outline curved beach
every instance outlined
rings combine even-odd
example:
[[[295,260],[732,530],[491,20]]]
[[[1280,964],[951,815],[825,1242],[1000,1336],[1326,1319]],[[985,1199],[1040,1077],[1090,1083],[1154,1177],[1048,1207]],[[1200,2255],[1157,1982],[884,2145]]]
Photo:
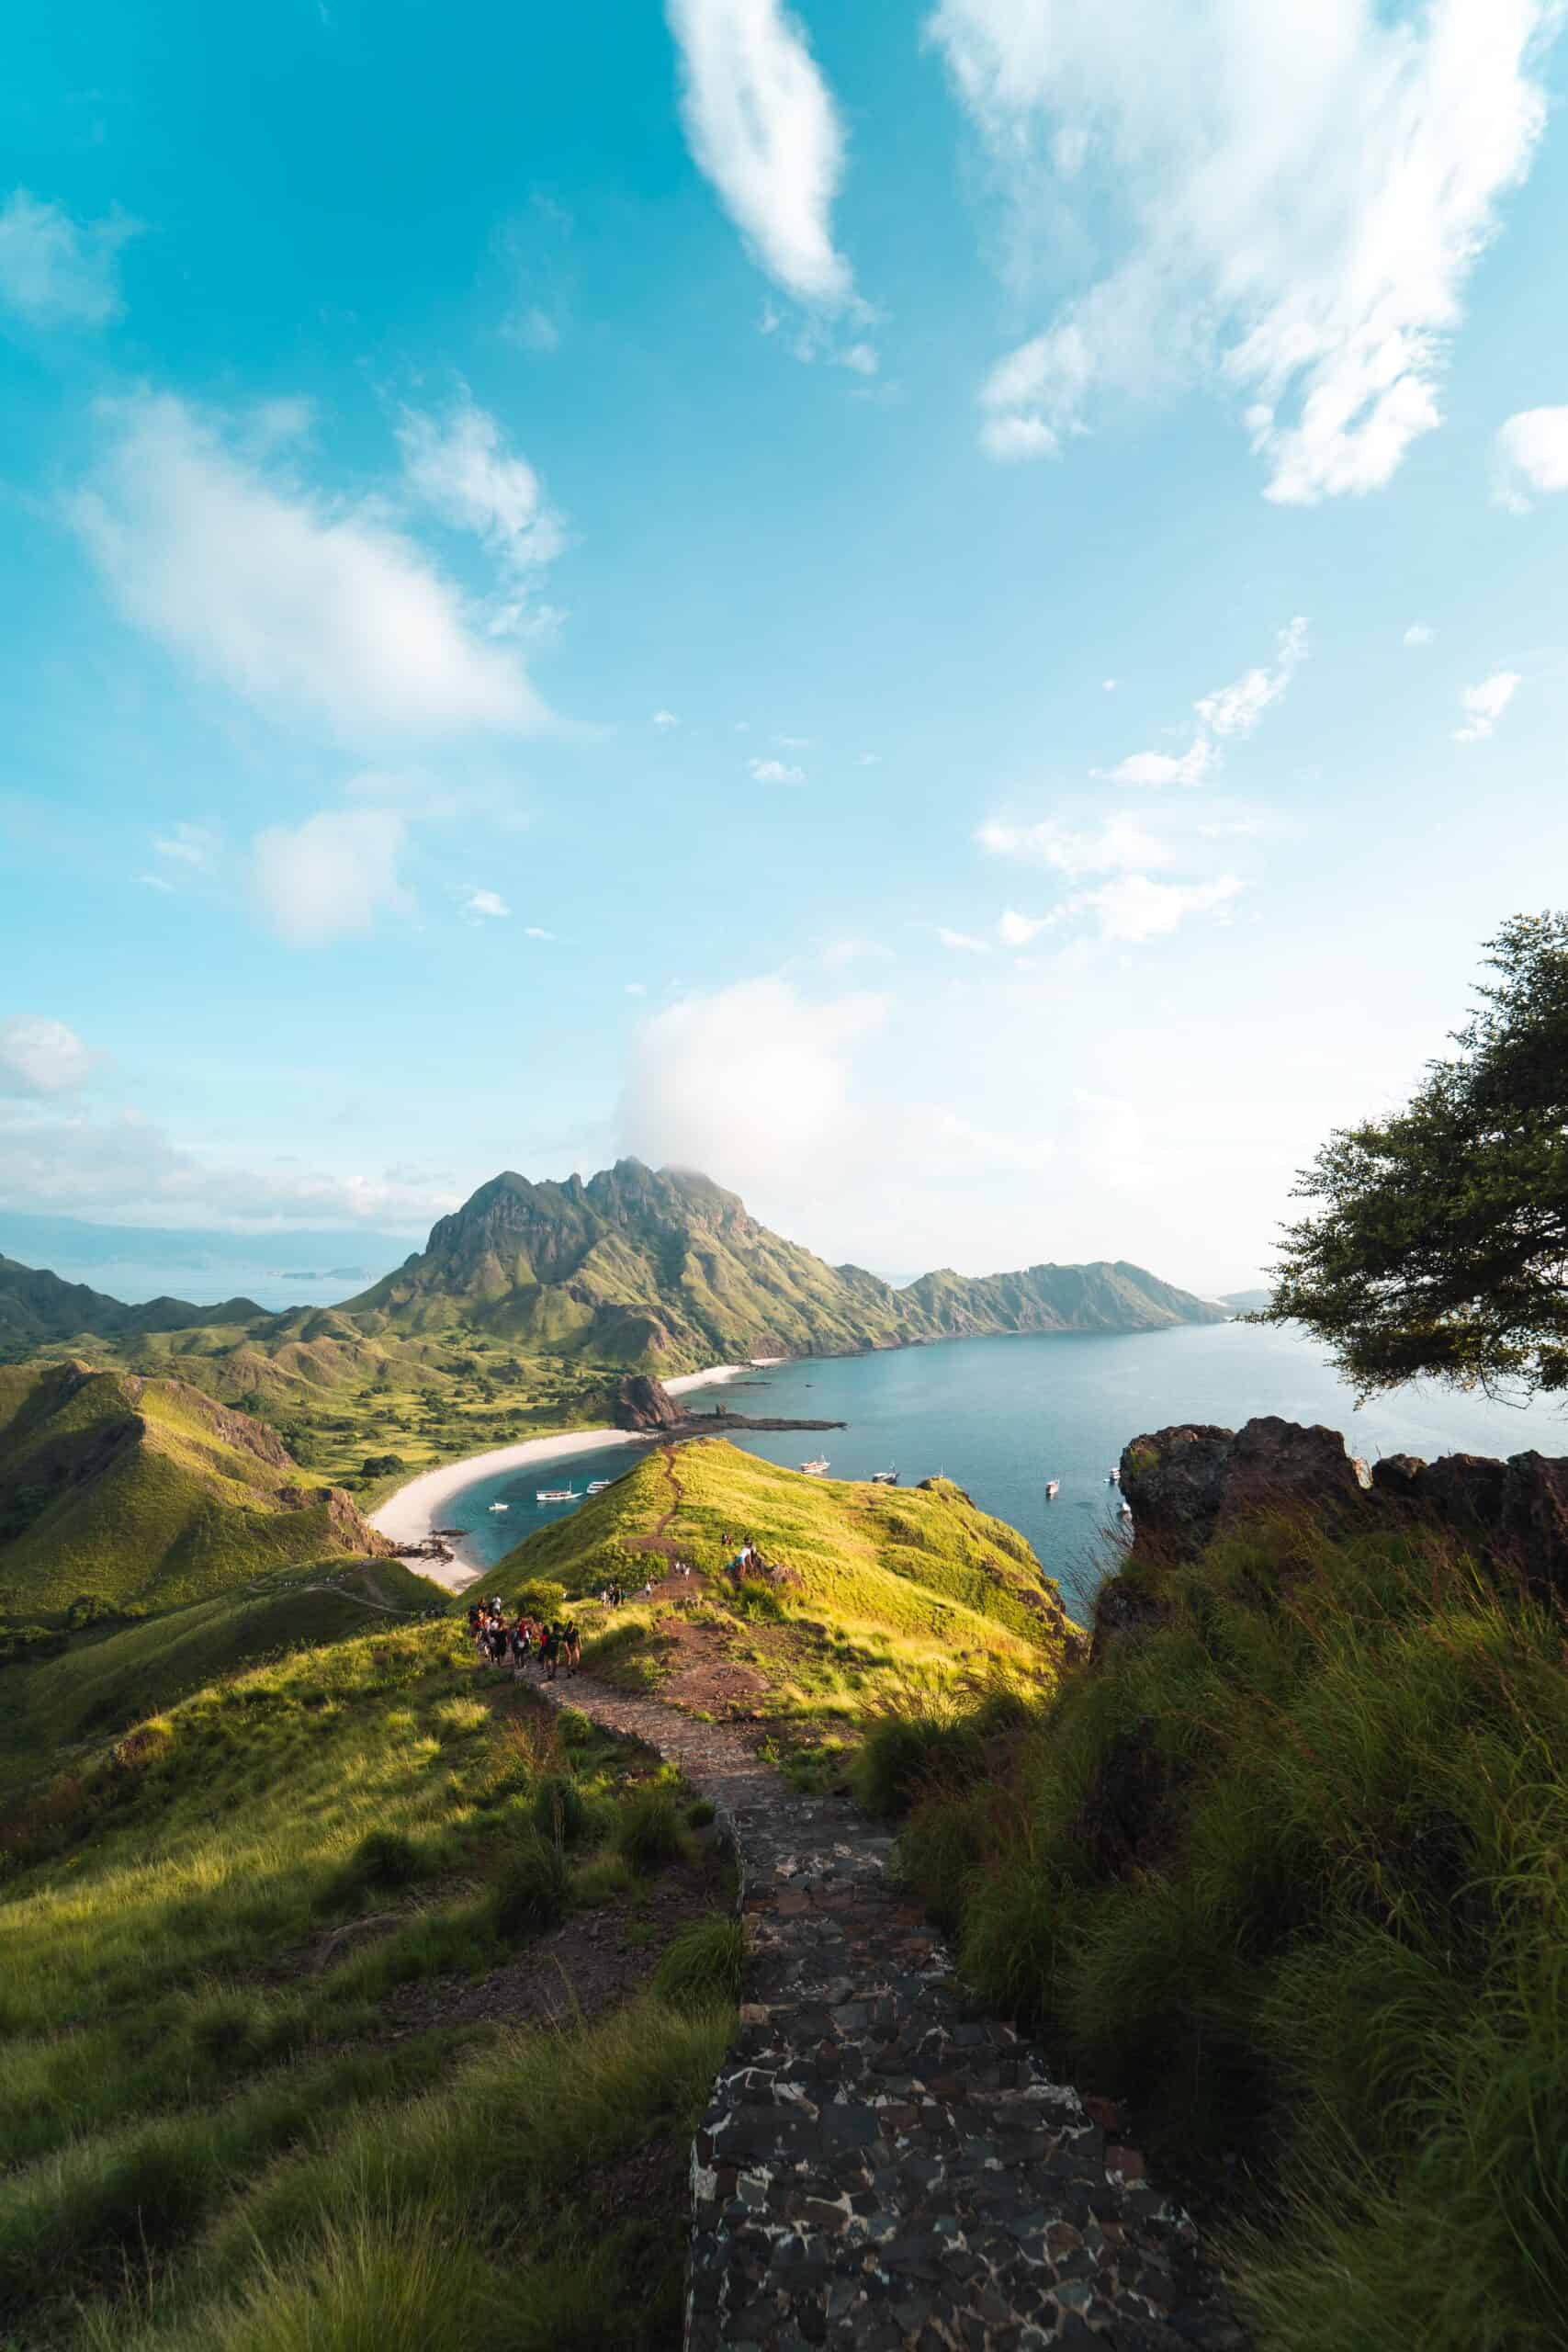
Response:
[[[541,1436],[469,1456],[417,1475],[369,1514],[369,1525],[398,1545],[415,1545],[430,1537],[452,1498],[479,1478],[612,1447],[657,1442],[651,1434],[603,1428]],[[462,1537],[447,1537],[452,1558],[410,1563],[420,1573],[450,1592],[462,1591],[486,1571]],[[663,1382],[667,1393],[677,1396],[741,1376],[757,1365],[720,1365]]]

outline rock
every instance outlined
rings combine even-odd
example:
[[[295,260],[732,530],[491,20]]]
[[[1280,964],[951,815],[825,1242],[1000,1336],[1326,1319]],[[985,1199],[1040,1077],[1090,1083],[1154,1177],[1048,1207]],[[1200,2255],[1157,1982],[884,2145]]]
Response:
[[[1509,1458],[1506,1463],[1466,1454],[1449,1456],[1422,1466],[1407,1485],[1410,1499],[1462,1537],[1483,1544],[1491,1555],[1515,1566],[1532,1585],[1548,1593],[1568,1592],[1568,1459],[1545,1457],[1534,1450]]]
[[[1362,1467],[1348,1455],[1340,1434],[1321,1425],[1302,1426],[1269,1415],[1251,1419],[1237,1433],[1211,1425],[1177,1425],[1134,1440],[1121,1458],[1121,1491],[1132,1509],[1139,1542],[1170,1557],[1192,1557],[1224,1522],[1269,1512],[1309,1512],[1316,1522],[1342,1526],[1365,1513],[1367,1496]]]
[[[1397,1498],[1412,1499],[1416,1482],[1427,1466],[1422,1458],[1402,1453],[1382,1457],[1371,1471],[1371,1484],[1374,1492]]]
[[[682,1424],[687,1417],[657,1378],[649,1374],[631,1374],[622,1380],[613,1412],[616,1428],[631,1430],[665,1429]]]

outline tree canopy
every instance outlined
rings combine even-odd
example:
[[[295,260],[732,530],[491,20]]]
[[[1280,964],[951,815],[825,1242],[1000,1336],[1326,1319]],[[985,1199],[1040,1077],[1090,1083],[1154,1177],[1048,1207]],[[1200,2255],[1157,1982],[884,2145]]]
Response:
[[[1426,1080],[1402,1113],[1332,1133],[1293,1193],[1319,1205],[1285,1231],[1272,1298],[1258,1320],[1302,1323],[1327,1344],[1339,1369],[1364,1396],[1423,1374],[1484,1390],[1559,1391],[1568,1386],[1568,914],[1513,917],[1487,945],[1486,967],[1496,978],[1478,989],[1475,1012],[1452,1038],[1457,1055],[1429,1064]]]

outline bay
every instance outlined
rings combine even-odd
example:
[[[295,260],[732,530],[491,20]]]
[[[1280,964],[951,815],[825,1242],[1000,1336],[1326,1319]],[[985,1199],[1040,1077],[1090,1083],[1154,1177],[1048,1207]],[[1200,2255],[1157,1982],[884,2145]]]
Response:
[[[1294,1331],[1230,1323],[1134,1334],[1029,1335],[953,1340],[852,1357],[803,1360],[761,1370],[693,1400],[698,1411],[717,1401],[757,1415],[845,1420],[847,1429],[823,1432],[732,1432],[732,1442],[767,1459],[795,1467],[818,1453],[829,1456],[830,1476],[861,1479],[893,1466],[905,1486],[939,1472],[958,1482],[980,1507],[1021,1529],[1079,1615],[1123,1538],[1119,1492],[1106,1476],[1132,1437],[1178,1422],[1212,1422],[1233,1428],[1263,1413],[1337,1429],[1363,1459],[1400,1451],[1430,1457],[1458,1451],[1505,1455],[1534,1447],[1551,1455],[1568,1451],[1568,1423],[1555,1406],[1518,1408],[1422,1385],[1355,1408],[1354,1399],[1313,1343]],[[536,1527],[577,1506],[537,1506],[536,1489],[559,1484],[582,1494],[589,1479],[621,1476],[641,1454],[622,1445],[473,1482],[443,1506],[443,1522],[465,1530],[474,1555],[491,1565]],[[1054,1501],[1043,1491],[1051,1478],[1061,1484]]]

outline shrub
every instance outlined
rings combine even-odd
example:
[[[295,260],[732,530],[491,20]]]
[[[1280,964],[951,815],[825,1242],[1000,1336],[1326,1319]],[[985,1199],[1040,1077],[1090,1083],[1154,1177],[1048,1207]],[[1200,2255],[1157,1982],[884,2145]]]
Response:
[[[571,1779],[556,1774],[541,1781],[535,1792],[531,1809],[537,1834],[558,1846],[570,1846],[582,1841],[589,1826],[589,1811],[581,1792]]]
[[[539,1932],[558,1923],[565,1912],[568,1895],[568,1876],[562,1853],[558,1846],[531,1831],[516,1842],[507,1858],[492,1894],[492,1909],[497,1931],[509,1938]]]
[[[555,1719],[561,1741],[570,1747],[579,1747],[590,1743],[593,1734],[593,1726],[589,1717],[577,1709],[570,1706],[562,1706],[557,1711]]]
[[[716,1820],[716,1808],[712,1801],[705,1798],[699,1798],[692,1803],[687,1809],[686,1819],[691,1828],[699,1829],[709,1826]]]
[[[356,1848],[353,1864],[354,1872],[367,1886],[391,1889],[408,1885],[421,1873],[422,1859],[415,1842],[404,1833],[378,1828],[367,1834]]]
[[[684,1837],[674,1791],[665,1782],[653,1782],[636,1790],[621,1806],[615,1841],[616,1849],[635,1871],[649,1871],[680,1858],[684,1850]]]
[[[514,1610],[535,1619],[553,1620],[560,1617],[565,1609],[566,1594],[564,1585],[551,1579],[534,1579],[523,1586],[515,1596]]]
[[[949,1708],[920,1711],[900,1705],[891,1707],[874,1724],[850,1770],[851,1785],[866,1810],[886,1816],[901,1815],[926,1791],[965,1785],[986,1775],[995,1752],[1027,1717],[1023,1702],[1009,1692],[996,1691],[964,1713]]]
[[[716,1917],[695,1923],[675,1936],[661,1956],[653,1977],[654,1993],[678,2008],[692,2011],[721,2004],[732,2004],[739,1999],[745,1956],[744,1932],[738,1920]]]

